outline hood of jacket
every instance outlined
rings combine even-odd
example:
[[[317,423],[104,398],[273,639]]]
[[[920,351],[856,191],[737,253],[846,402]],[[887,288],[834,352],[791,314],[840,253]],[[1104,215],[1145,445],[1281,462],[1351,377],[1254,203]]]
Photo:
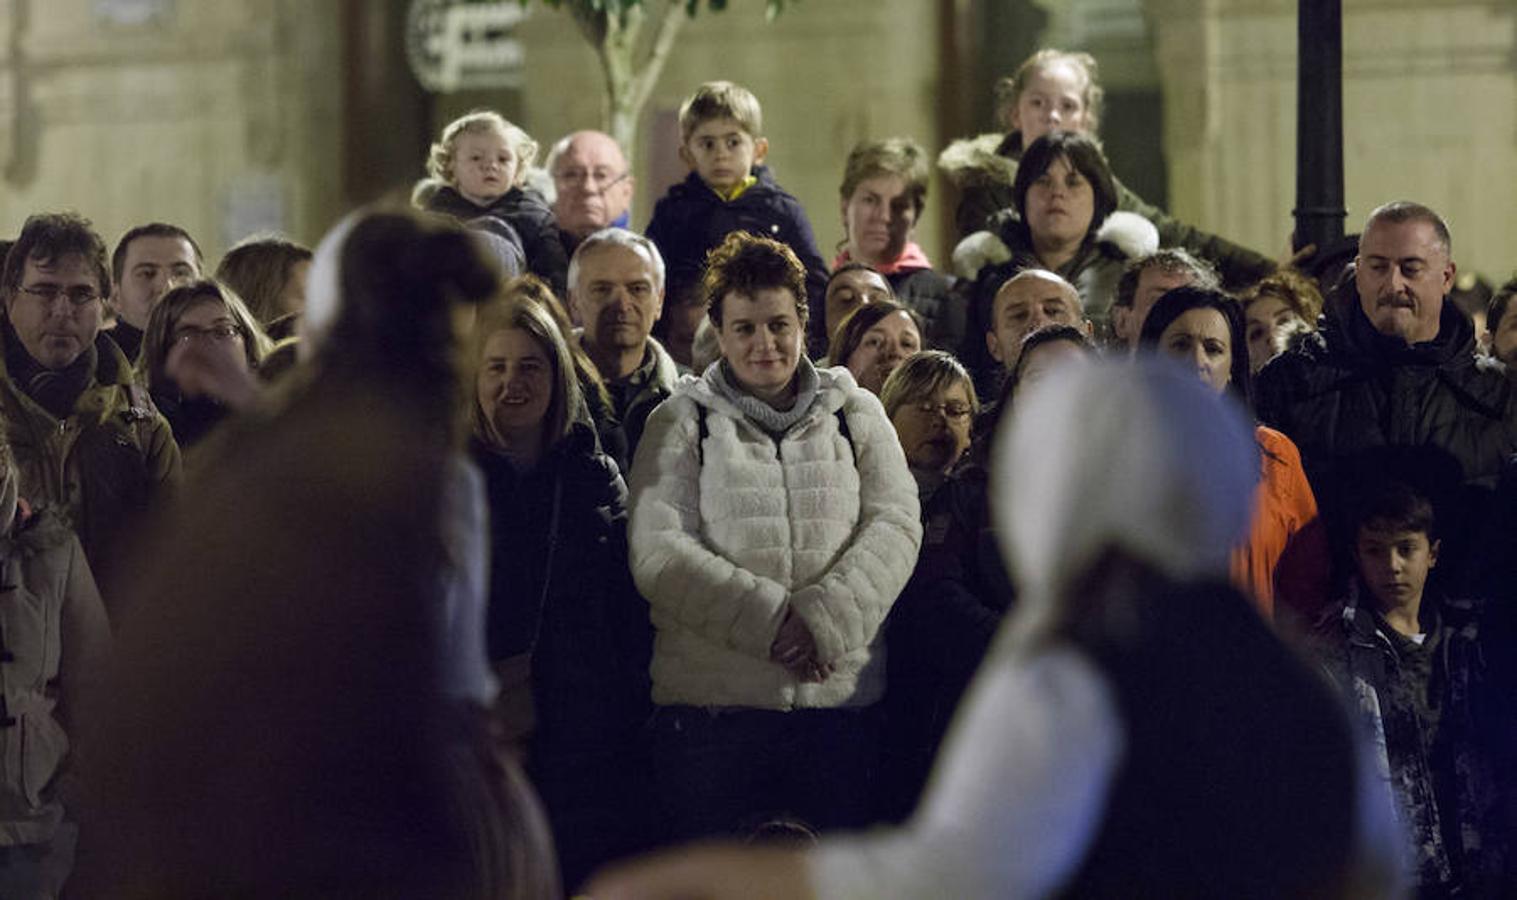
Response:
[[[684,180],[670,187],[665,199],[682,203],[694,197],[705,199],[705,195],[715,196],[715,192],[702,180],[697,172],[691,171]],[[768,166],[760,164],[752,166],[751,175],[756,179],[755,183],[734,200],[725,202],[739,204],[750,197],[759,196],[778,190],[778,186]]]
[[[1005,135],[998,133],[985,133],[972,138],[955,140],[938,156],[937,166],[959,190],[969,187],[1000,186],[1009,187],[1015,179],[1018,167],[1017,154],[1012,152],[1013,135]]]
[[[848,370],[842,367],[817,367],[818,386],[810,409],[789,431],[803,428],[825,416],[831,416],[844,406],[850,394],[858,389],[858,384]],[[742,411],[716,388],[715,381],[721,363],[719,359],[700,376],[686,375],[675,386],[673,397],[687,397],[700,406],[735,419],[750,421]],[[757,424],[749,422],[753,427],[763,431]]]

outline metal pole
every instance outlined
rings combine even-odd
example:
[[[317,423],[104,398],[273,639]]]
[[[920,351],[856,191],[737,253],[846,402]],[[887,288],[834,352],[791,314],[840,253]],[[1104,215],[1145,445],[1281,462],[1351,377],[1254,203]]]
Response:
[[[1342,105],[1342,29],[1341,0],[1298,0],[1298,22],[1297,181],[1294,246],[1296,250],[1313,243],[1323,252],[1338,243],[1344,236],[1345,207],[1343,170]]]

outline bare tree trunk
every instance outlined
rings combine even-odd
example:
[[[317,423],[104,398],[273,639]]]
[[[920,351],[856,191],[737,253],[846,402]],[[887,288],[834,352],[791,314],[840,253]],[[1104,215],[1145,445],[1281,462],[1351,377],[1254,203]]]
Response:
[[[642,3],[626,8],[620,17],[577,4],[573,6],[575,21],[596,52],[604,77],[606,102],[603,108],[603,129],[619,143],[631,164],[637,152],[637,128],[642,111],[654,89],[688,15],[682,0],[664,0],[651,44],[639,55],[639,41],[649,15]]]

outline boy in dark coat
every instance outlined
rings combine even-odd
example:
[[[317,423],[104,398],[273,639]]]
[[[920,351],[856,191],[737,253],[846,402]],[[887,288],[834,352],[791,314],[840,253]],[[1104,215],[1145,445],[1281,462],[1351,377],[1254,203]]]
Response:
[[[813,357],[825,353],[824,314],[827,269],[800,201],[779,187],[763,164],[769,142],[761,136],[761,108],[751,92],[729,81],[704,83],[681,107],[679,118],[682,140],[680,155],[692,172],[658,201],[646,234],[657,246],[667,265],[666,297],[674,301],[698,287],[708,252],[720,244],[729,232],[743,230],[788,244],[805,266],[811,328],[807,347]]]
[[[1484,604],[1450,598],[1428,585],[1428,576],[1438,562],[1440,546],[1429,499],[1404,483],[1390,482],[1371,490],[1355,515],[1354,558],[1358,576],[1345,602],[1319,624],[1313,646],[1369,729],[1376,770],[1384,781],[1407,839],[1407,868],[1418,884],[1418,896],[1495,896],[1512,877],[1510,809],[1503,808],[1510,795],[1511,771],[1504,771],[1512,690],[1503,647],[1485,632]]]

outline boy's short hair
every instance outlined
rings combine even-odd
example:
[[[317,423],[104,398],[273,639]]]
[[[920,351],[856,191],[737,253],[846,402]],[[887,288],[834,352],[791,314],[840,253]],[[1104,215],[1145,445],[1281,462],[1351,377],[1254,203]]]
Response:
[[[106,245],[89,220],[73,212],[35,214],[27,218],[20,233],[5,257],[3,274],[0,278],[0,294],[8,298],[21,286],[27,260],[50,263],[66,256],[78,254],[93,269],[99,282],[99,293],[105,298],[110,297],[112,282],[106,258]]]
[[[730,118],[752,137],[756,138],[762,135],[762,116],[760,104],[754,95],[745,88],[730,81],[714,81],[702,84],[680,107],[679,116],[682,143],[687,142],[694,131],[702,124],[713,119]]]
[[[1360,531],[1366,528],[1377,531],[1393,532],[1397,531],[1420,532],[1426,535],[1430,542],[1437,538],[1437,524],[1434,509],[1429,497],[1404,481],[1392,480],[1378,483],[1366,488],[1358,500],[1352,519],[1353,534],[1356,540]]]
[[[752,295],[759,289],[786,289],[793,295],[800,327],[804,330],[808,319],[808,297],[805,286],[805,269],[792,249],[783,243],[741,231],[735,231],[728,234],[724,242],[707,255],[707,268],[701,283],[709,319],[719,328],[723,321],[722,305],[726,296],[734,291]]]
[[[111,259],[111,271],[113,282],[120,283],[123,276],[126,258],[130,244],[140,238],[148,237],[184,240],[192,249],[197,268],[203,272],[204,268],[204,258],[201,248],[191,235],[183,228],[173,224],[161,222],[152,222],[129,229],[116,244]]]
[[[478,134],[496,131],[502,135],[519,160],[515,183],[519,185],[535,161],[539,146],[524,130],[510,122],[494,110],[476,109],[452,121],[444,128],[439,140],[431,145],[426,165],[429,176],[451,185],[455,183],[453,168],[456,158],[456,145],[459,138],[466,134]]]

